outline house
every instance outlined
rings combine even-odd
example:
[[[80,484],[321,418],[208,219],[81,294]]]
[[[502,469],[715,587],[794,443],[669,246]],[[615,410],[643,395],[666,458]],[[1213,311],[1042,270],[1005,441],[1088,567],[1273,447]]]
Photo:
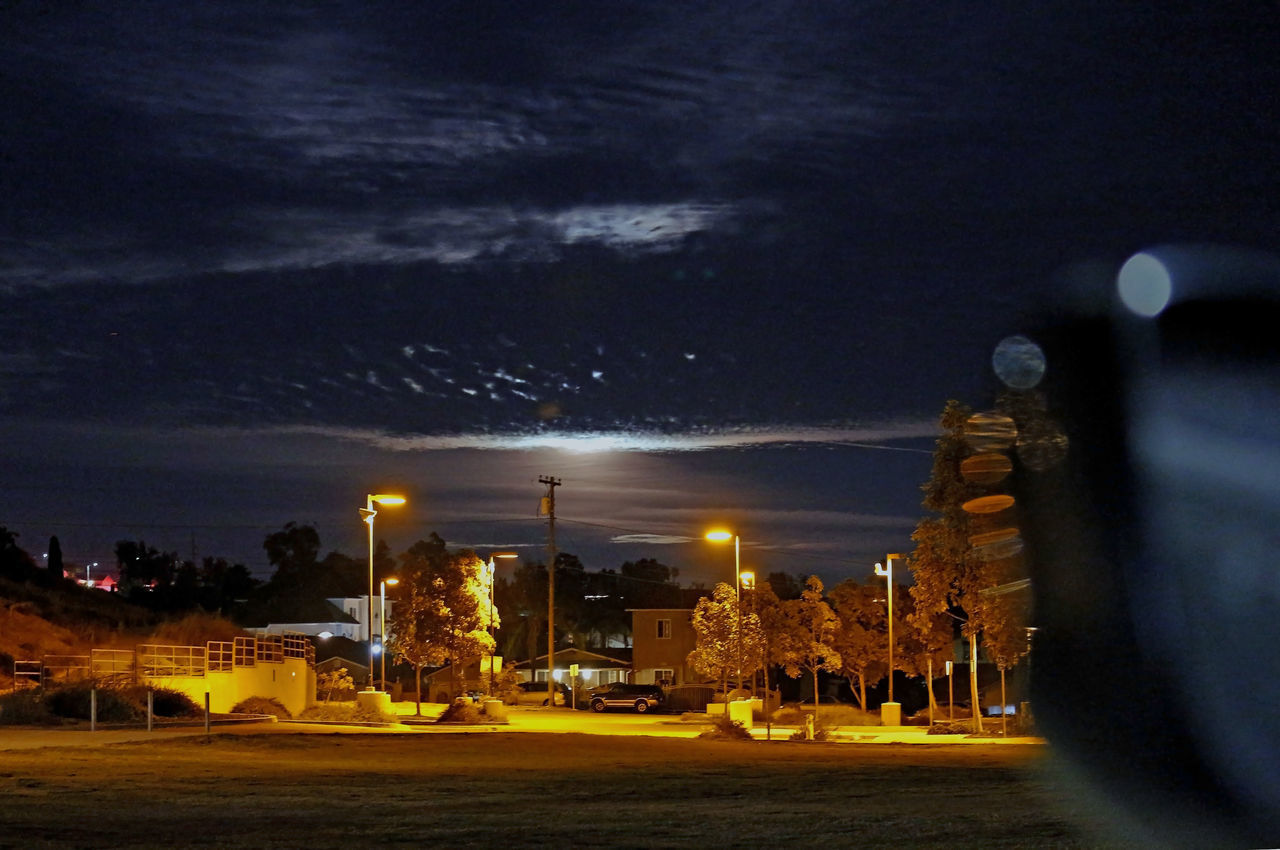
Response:
[[[607,655],[575,647],[555,651],[553,675],[556,680],[569,684],[571,667],[576,664],[580,687],[587,690],[617,682],[630,682],[633,668],[629,649],[610,649]],[[522,681],[546,682],[548,669],[547,658],[545,654],[533,660],[520,662],[514,666]]]
[[[301,599],[273,604],[271,609],[258,615],[257,621],[246,625],[246,630],[262,634],[274,634],[288,631],[323,637],[337,637],[355,641],[368,642],[368,632],[364,624],[367,607],[366,603],[367,597],[353,598]],[[374,617],[377,625],[379,612],[375,604]]]
[[[652,609],[628,609],[632,616],[632,629],[634,682],[642,684],[655,683],[670,686],[703,681],[689,666],[687,659],[696,646],[696,637],[692,625],[693,608],[656,608]]]

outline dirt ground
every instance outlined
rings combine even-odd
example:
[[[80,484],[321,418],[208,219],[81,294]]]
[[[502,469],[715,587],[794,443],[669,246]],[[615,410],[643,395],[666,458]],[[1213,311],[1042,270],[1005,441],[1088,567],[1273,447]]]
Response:
[[[251,736],[225,734],[88,748],[51,748],[0,753],[0,847],[351,847],[362,841],[381,845],[614,847],[735,846],[1097,847],[1071,820],[1047,772],[1045,747],[968,745],[954,747],[738,742],[607,736],[497,733],[417,736],[303,734]]]

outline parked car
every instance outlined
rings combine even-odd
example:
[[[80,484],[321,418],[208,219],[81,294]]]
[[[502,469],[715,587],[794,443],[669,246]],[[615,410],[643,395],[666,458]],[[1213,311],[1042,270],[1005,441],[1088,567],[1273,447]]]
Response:
[[[547,696],[547,682],[530,682],[522,682],[517,685],[515,705],[524,706],[544,706],[548,705]],[[555,705],[564,706],[570,703],[570,691],[566,684],[557,682],[555,686]]]
[[[589,702],[592,711],[602,712],[609,708],[630,708],[639,713],[644,713],[662,707],[665,703],[665,694],[659,685],[631,684],[616,682],[605,688],[590,691]]]

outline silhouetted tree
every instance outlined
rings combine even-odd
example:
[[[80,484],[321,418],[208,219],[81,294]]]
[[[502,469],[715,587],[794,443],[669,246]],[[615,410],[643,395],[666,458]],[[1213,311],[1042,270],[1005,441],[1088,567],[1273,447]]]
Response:
[[[64,567],[62,550],[57,536],[53,535],[49,540],[46,566],[51,576],[56,579],[60,579],[64,577]]]
[[[28,553],[17,545],[16,540],[20,535],[3,526],[0,526],[0,574],[15,581],[26,581],[34,577],[38,571],[35,561]]]
[[[784,572],[770,572],[766,578],[766,582],[771,588],[778,599],[783,601],[799,599],[803,590],[803,579]]]

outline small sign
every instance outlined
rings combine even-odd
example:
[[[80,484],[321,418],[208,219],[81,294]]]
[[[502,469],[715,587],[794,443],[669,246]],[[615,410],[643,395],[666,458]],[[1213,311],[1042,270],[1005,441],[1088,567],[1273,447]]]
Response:
[[[949,660],[945,662],[946,666],[946,675],[950,676],[952,674],[953,662]]]
[[[579,672],[579,665],[575,663],[569,666],[569,671],[571,676],[574,677],[578,676]]]

